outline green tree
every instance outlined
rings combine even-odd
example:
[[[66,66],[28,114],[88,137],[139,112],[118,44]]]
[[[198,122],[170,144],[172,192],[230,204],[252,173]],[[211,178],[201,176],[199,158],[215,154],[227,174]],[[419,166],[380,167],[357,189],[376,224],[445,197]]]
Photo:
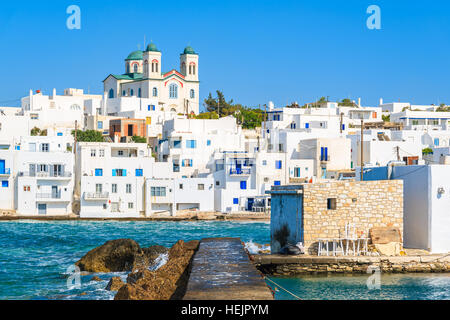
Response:
[[[382,120],[385,122],[390,122],[390,115],[382,115]]]
[[[431,148],[427,147],[428,148],[424,148],[422,151],[422,154],[425,155],[429,154],[433,154],[433,150]]]
[[[35,127],[31,129],[31,136],[37,136],[41,134],[41,129],[37,127]]]
[[[199,114],[195,116],[195,119],[217,119],[219,118],[218,114],[214,111],[210,112],[204,112]]]
[[[357,106],[354,102],[347,98],[343,99],[337,104],[340,106],[356,107]]]
[[[147,143],[147,139],[144,137],[134,135],[133,137],[132,135],[131,141],[133,141],[135,143]]]
[[[80,130],[77,130],[77,141],[80,142],[103,142],[104,140],[102,133],[98,131],[94,130],[88,130],[84,131]],[[72,130],[72,135],[75,136],[75,130]]]

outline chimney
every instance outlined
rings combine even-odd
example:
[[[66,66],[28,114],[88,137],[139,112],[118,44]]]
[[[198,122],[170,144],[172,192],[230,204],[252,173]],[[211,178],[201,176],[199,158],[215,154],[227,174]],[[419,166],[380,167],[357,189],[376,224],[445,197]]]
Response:
[[[382,105],[383,104],[383,100],[384,99],[380,98],[379,103],[379,105]]]
[[[361,107],[361,98],[358,98],[358,107]]]

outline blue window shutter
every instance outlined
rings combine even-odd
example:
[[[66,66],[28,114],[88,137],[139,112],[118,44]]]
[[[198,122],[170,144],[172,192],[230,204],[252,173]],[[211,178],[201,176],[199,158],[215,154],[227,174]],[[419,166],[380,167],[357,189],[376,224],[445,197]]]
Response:
[[[274,185],[276,186],[280,186],[281,184],[281,182],[279,181],[274,181]]]
[[[324,159],[324,149],[325,148],[321,147],[321,151],[320,160],[323,161]]]
[[[239,198],[233,198],[233,204],[239,204]]]
[[[112,172],[112,176],[116,176],[116,169],[113,169]]]
[[[126,169],[123,169],[123,176],[126,176],[127,174]]]
[[[309,128],[309,123],[305,123],[305,128],[309,129],[307,128]]]
[[[247,189],[246,181],[241,181],[240,184],[240,188],[243,190]]]
[[[151,109],[151,107],[152,106],[148,105],[148,111],[152,110]]]
[[[324,155],[325,159],[323,160],[328,161],[328,149],[329,148],[325,147],[325,152],[324,150],[325,154],[325,157]]]
[[[9,181],[7,180],[3,180],[2,183],[2,187],[6,187],[5,188],[9,187]]]
[[[185,160],[183,158],[182,163],[182,167],[185,167]]]
[[[345,124],[342,124],[342,130],[345,130]]]

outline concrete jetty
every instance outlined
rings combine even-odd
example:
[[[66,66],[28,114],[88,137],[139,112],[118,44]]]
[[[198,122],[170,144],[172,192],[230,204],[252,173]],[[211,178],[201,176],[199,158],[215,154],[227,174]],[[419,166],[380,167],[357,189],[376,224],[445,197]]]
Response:
[[[272,300],[273,296],[261,275],[250,260],[240,239],[238,238],[208,238],[201,240],[199,248],[194,257],[192,263],[192,269],[190,275],[184,300]]]

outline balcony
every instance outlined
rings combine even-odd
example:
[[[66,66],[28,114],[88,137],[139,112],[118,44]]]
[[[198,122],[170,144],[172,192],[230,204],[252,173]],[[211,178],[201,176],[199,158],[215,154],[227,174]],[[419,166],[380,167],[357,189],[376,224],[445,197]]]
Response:
[[[230,168],[229,173],[230,175],[235,176],[250,175],[251,173],[251,168]]]
[[[87,201],[93,201],[104,200],[108,200],[109,198],[109,193],[107,192],[85,192],[84,195],[84,199]]]
[[[57,191],[59,192],[43,193],[37,193],[36,196],[36,201],[39,202],[68,202],[72,200],[64,198],[63,200],[62,196],[61,191]]]
[[[19,177],[31,177],[51,179],[69,179],[73,176],[71,172],[19,172]]]
[[[11,174],[10,169],[11,168],[5,168],[2,170],[0,170],[0,176],[9,176]]]

